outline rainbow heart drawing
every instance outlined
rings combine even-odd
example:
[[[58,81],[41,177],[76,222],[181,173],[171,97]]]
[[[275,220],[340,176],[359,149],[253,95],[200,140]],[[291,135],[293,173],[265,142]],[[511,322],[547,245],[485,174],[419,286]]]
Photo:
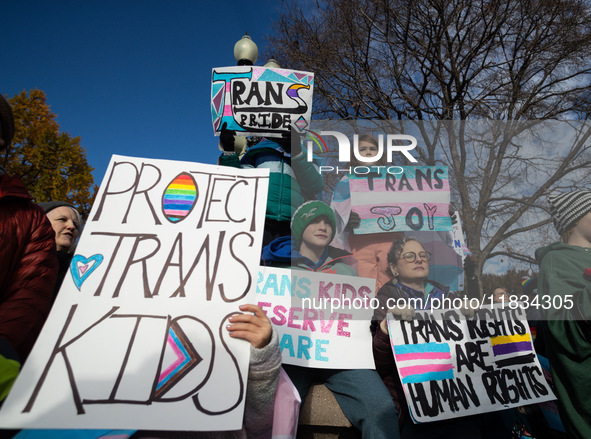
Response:
[[[70,265],[70,270],[75,284],[79,291],[83,283],[98,266],[102,263],[103,259],[103,255],[99,254],[96,254],[87,258],[81,255],[77,254],[72,258]]]

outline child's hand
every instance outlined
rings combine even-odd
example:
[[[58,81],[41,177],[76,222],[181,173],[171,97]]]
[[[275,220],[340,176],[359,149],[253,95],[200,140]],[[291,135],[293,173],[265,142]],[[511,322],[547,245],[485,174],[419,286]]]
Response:
[[[250,342],[253,347],[258,348],[263,348],[271,341],[272,329],[271,322],[259,306],[251,304],[240,305],[240,310],[248,314],[242,314],[234,315],[229,319],[230,323],[226,327],[229,332],[231,337],[244,339]]]

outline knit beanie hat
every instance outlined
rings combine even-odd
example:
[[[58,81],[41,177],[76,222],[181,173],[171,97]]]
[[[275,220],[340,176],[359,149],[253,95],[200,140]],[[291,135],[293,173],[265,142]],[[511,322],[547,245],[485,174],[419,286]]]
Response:
[[[551,213],[555,227],[559,235],[562,235],[575,225],[576,222],[591,211],[591,191],[573,191],[571,192],[553,195],[549,195],[547,198],[550,204],[551,209]]]
[[[75,210],[77,209],[72,205],[68,203],[61,201],[51,201],[47,202],[41,202],[37,204],[44,210],[45,214],[58,207],[67,206],[65,207],[70,207]]]
[[[316,200],[306,202],[299,206],[292,217],[291,226],[292,236],[295,242],[297,248],[299,248],[304,229],[318,217],[323,215],[327,217],[331,225],[332,230],[331,241],[334,237],[336,232],[336,221],[335,216],[331,208],[326,203]]]

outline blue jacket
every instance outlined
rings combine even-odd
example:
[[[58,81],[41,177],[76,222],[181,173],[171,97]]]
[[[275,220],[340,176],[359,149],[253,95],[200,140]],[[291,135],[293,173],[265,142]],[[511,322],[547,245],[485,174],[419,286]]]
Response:
[[[293,241],[290,236],[276,238],[268,245],[263,248],[262,259],[265,265],[294,268],[317,272],[357,276],[356,267],[357,262],[349,252],[328,245],[318,263],[315,263],[295,250]]]

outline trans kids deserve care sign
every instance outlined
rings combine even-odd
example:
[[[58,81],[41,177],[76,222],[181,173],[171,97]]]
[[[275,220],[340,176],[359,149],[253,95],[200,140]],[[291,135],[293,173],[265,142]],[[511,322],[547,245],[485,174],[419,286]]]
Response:
[[[496,307],[479,309],[474,318],[466,320],[458,310],[417,311],[414,319],[410,322],[388,317],[389,332],[395,361],[412,418],[417,423],[421,423],[526,405],[556,399],[544,377],[544,373],[535,353],[524,310],[520,308],[512,309]]]
[[[354,234],[361,234],[406,231],[452,231],[452,224],[449,215],[450,192],[448,174],[448,168],[443,166],[435,167],[418,166],[400,167],[396,166],[397,173],[386,172],[382,173],[352,174],[349,180],[353,210],[358,213],[361,219],[360,227],[354,229]]]
[[[300,132],[309,127],[311,120],[314,74],[309,72],[253,66],[230,67],[214,68],[212,74],[211,107],[214,132],[217,136],[225,122],[227,130],[234,130],[238,133],[258,135],[278,135],[290,132],[292,123]]]
[[[267,267],[261,267],[257,280],[256,299],[259,306],[264,310],[279,334],[283,363],[309,367],[343,369],[374,369],[371,334],[369,330],[369,325],[373,312],[370,308],[370,299],[374,298],[375,280],[358,277]]]
[[[85,428],[181,430],[232,430],[241,428],[250,348],[249,342],[229,338],[225,327],[228,319],[256,286],[268,182],[267,170],[245,170],[184,162],[113,156],[57,299],[33,350],[0,412],[0,426],[7,428]]]

